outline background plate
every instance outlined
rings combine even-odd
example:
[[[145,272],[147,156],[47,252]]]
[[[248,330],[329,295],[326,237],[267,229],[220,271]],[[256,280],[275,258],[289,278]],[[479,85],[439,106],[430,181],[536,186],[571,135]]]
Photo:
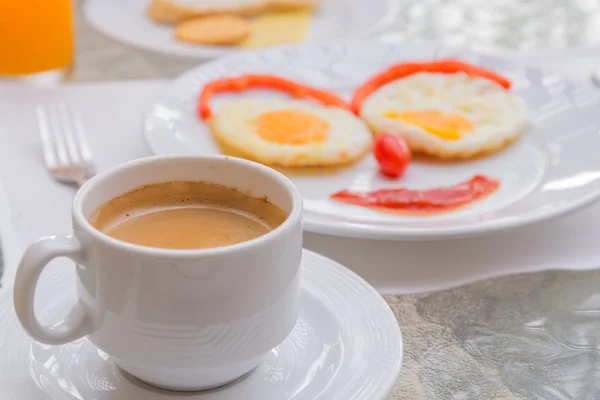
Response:
[[[296,45],[252,53],[239,54],[201,66],[178,77],[152,105],[144,120],[144,137],[155,154],[216,154],[221,153],[205,126],[196,116],[195,110],[198,93],[203,84],[217,78],[249,72],[272,73],[334,91],[347,98],[362,81],[391,64],[404,60],[430,60],[435,58],[456,57],[494,69],[512,80],[515,94],[526,104],[532,126],[517,143],[493,156],[473,161],[456,163],[413,162],[407,174],[400,181],[390,181],[378,175],[374,158],[369,155],[356,165],[325,175],[289,175],[302,193],[305,203],[305,230],[341,236],[382,239],[405,239],[454,237],[486,233],[518,226],[550,218],[581,207],[597,199],[600,194],[600,159],[595,153],[600,147],[599,125],[600,93],[591,86],[566,79],[556,74],[503,59],[451,48],[443,48],[430,45],[388,44],[366,41],[355,40],[316,45]],[[366,190],[395,186],[418,188],[452,185],[470,178],[476,174],[486,174],[500,179],[503,185],[494,195],[472,206],[450,214],[427,217],[410,217],[392,216],[353,206],[340,204],[329,200],[329,195],[341,189]],[[237,96],[281,96],[275,93],[252,91]],[[214,101],[215,106],[233,96],[223,95]]]
[[[173,26],[156,23],[146,15],[146,9],[151,0],[87,0],[83,9],[84,16],[91,25],[108,36],[120,42],[154,52],[200,59],[215,58],[244,51],[240,48],[221,46],[207,46],[188,44],[173,39]],[[345,38],[369,35],[381,32],[393,24],[397,13],[398,3],[393,0],[325,0],[319,9],[312,18],[307,41],[320,42],[334,38]]]

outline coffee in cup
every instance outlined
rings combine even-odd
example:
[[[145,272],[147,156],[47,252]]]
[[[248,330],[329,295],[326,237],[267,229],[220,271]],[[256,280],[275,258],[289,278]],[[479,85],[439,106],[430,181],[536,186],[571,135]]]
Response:
[[[280,209],[265,198],[257,198],[234,189],[208,182],[188,181],[173,181],[144,185],[112,199],[95,210],[88,221],[98,230],[116,239],[138,245],[169,249],[202,249],[226,246],[244,242],[261,236],[282,224],[288,216]]]

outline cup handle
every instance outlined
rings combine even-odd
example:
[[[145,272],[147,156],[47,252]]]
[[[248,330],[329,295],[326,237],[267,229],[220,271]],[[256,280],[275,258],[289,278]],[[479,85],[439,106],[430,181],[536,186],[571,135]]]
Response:
[[[22,325],[31,337],[42,343],[52,345],[64,344],[85,336],[93,330],[92,320],[84,305],[78,302],[73,307],[67,316],[60,322],[51,326],[45,326],[40,323],[35,314],[34,307],[35,292],[40,275],[45,267],[52,259],[63,256],[68,257],[76,263],[82,264],[84,257],[84,249],[80,242],[71,235],[65,236],[55,236],[43,238],[29,246],[22,257],[16,274],[14,290],[14,304],[17,315]]]

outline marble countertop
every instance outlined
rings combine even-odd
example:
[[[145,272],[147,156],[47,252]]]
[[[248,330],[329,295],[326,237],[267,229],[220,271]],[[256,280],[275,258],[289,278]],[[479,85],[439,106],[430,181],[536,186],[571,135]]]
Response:
[[[596,288],[600,285],[600,272],[558,272],[554,271],[501,277],[441,292],[385,297],[402,327],[405,343],[405,357],[402,373],[389,400],[462,399],[562,399],[600,399],[600,297]],[[593,45],[600,35],[600,1],[514,0],[479,2],[472,0],[453,1],[431,0],[425,1],[399,0],[402,4],[397,31],[387,34],[385,40],[422,38],[479,48],[530,50],[535,48]],[[78,16],[77,27],[77,62],[74,81],[100,81],[173,77],[196,65],[196,61],[151,54],[118,44],[96,32]]]

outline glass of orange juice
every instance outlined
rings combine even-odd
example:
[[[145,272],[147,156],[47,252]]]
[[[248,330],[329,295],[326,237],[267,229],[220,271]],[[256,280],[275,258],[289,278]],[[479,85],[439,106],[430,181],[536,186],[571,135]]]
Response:
[[[0,0],[0,77],[5,78],[41,80],[50,79],[64,79],[70,74],[73,65],[74,53],[73,0]]]

